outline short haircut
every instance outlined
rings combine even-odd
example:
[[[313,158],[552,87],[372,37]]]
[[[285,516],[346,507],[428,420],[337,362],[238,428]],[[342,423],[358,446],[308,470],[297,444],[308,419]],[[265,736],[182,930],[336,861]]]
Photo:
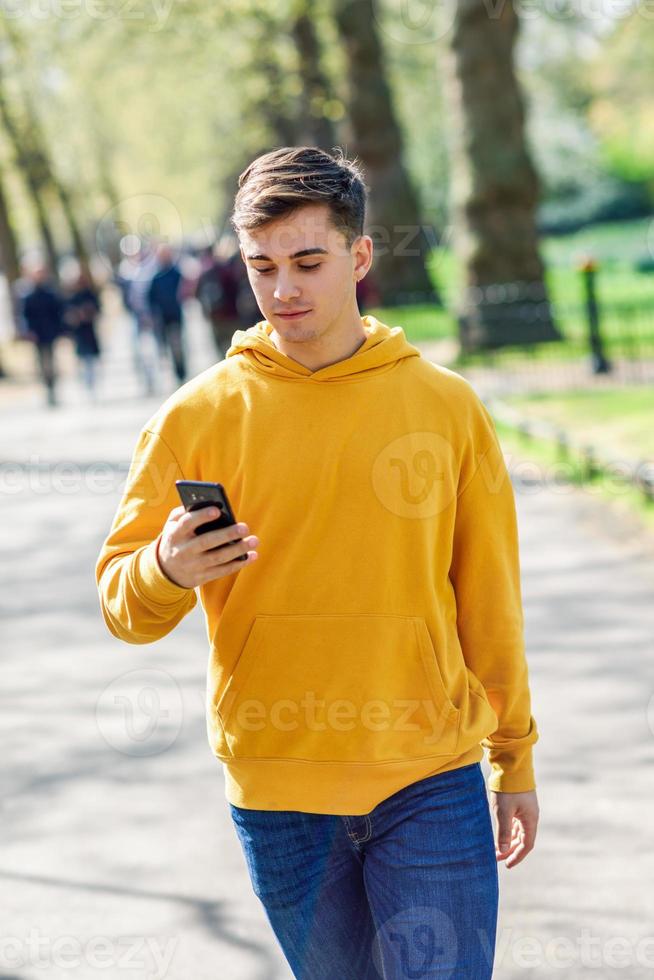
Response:
[[[280,148],[257,157],[240,175],[232,214],[230,220],[236,232],[251,231],[275,220],[286,216],[303,206],[311,204],[326,204],[329,208],[333,226],[344,235],[349,247],[363,232],[365,221],[367,190],[359,163],[346,158],[338,147],[333,155],[316,147],[301,146]]]

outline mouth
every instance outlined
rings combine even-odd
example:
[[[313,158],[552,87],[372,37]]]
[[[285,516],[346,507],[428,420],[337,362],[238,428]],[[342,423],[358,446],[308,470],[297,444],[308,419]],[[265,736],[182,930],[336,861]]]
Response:
[[[309,310],[299,311],[287,313],[277,313],[276,316],[284,319],[293,320],[298,319],[306,315],[311,312],[310,308]]]

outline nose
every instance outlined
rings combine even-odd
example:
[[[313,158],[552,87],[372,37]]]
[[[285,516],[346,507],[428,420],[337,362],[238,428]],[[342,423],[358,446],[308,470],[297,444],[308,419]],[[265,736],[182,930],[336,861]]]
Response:
[[[300,291],[290,275],[280,270],[277,277],[274,294],[274,298],[280,302],[284,303],[298,296]]]

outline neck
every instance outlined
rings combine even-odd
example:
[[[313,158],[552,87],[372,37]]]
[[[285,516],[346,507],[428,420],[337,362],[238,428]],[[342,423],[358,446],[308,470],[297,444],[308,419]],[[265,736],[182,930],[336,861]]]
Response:
[[[282,338],[276,330],[272,331],[270,337],[276,348],[286,355],[310,370],[315,371],[351,357],[363,344],[368,337],[358,310],[345,324],[333,327],[317,337],[313,336],[304,339],[299,332],[297,339]]]

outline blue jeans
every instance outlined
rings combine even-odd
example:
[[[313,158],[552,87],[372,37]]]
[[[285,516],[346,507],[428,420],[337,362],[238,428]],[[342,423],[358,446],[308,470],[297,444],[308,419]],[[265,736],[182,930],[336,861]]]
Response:
[[[491,817],[483,772],[478,762],[414,782],[378,804],[369,814],[360,816],[325,815],[292,811],[262,811],[229,806],[247,864],[252,885],[297,980],[446,980],[486,980],[492,976],[498,910],[499,884]]]

